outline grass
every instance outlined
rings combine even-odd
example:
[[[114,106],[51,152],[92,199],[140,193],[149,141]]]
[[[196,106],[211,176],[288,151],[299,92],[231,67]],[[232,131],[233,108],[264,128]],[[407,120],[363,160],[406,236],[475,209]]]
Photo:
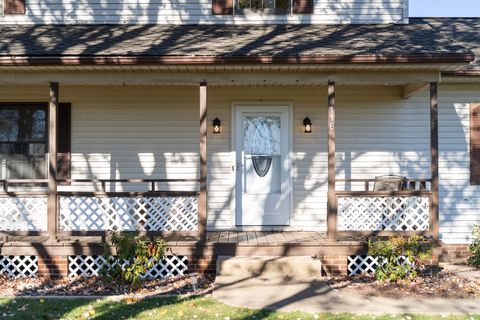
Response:
[[[393,316],[389,315],[375,316],[357,316],[349,314],[311,314],[299,312],[280,312],[264,310],[254,310],[232,307],[216,301],[209,297],[179,298],[153,298],[136,301],[131,299],[116,301],[104,299],[99,300],[77,299],[0,299],[0,319],[116,319],[140,319],[147,320],[160,319],[164,320],[171,319],[179,320],[186,319],[198,320],[202,319],[237,320],[279,319],[286,320],[311,319],[334,319],[345,320],[349,319],[364,320],[374,319],[381,320],[422,320],[439,319],[439,316],[403,315]],[[473,320],[480,319],[480,316],[449,316],[440,318],[444,319]]]

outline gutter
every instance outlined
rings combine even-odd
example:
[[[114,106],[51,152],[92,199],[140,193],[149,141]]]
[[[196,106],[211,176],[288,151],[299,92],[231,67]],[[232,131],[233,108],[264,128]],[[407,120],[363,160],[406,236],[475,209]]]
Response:
[[[388,63],[396,64],[401,63],[471,63],[475,58],[473,54],[423,54],[421,55],[335,55],[311,56],[0,56],[0,66],[69,66],[92,65],[136,65],[149,64],[172,65],[203,65],[226,64],[344,64],[348,63],[365,64]]]
[[[445,77],[480,77],[480,70],[462,70],[460,71],[454,71],[442,72],[442,76]]]

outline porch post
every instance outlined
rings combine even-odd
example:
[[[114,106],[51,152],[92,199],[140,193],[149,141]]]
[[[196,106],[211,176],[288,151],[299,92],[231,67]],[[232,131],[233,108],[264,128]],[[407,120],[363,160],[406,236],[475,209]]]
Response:
[[[200,123],[200,143],[199,147],[200,163],[200,191],[198,201],[198,235],[200,236],[200,240],[206,240],[206,231],[207,209],[207,82],[201,82],[199,89],[199,101]]]
[[[336,178],[335,157],[336,148],[335,133],[335,82],[329,81],[328,86],[328,191],[327,206],[328,210],[327,215],[327,232],[328,240],[334,241],[336,237],[337,227],[337,204],[335,192],[335,182]]]
[[[57,217],[57,172],[57,115],[59,103],[59,84],[53,81],[49,86],[49,102],[48,141],[49,163],[48,170],[48,191],[47,214],[47,227],[48,233],[51,238],[54,238],[56,233]]]
[[[437,82],[430,82],[430,134],[431,156],[431,190],[432,194],[430,207],[430,216],[431,230],[435,239],[439,238],[439,198],[439,172],[438,136],[438,109]]]

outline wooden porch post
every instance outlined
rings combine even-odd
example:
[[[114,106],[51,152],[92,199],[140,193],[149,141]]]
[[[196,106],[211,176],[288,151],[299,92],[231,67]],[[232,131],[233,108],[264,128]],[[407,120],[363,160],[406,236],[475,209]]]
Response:
[[[59,103],[59,84],[55,82],[51,82],[49,88],[50,91],[49,96],[49,103],[48,140],[49,164],[48,171],[48,191],[47,214],[47,227],[48,233],[51,238],[54,238],[57,230],[57,155],[57,115]]]
[[[336,178],[335,157],[336,148],[335,133],[335,82],[329,81],[328,86],[328,191],[327,206],[328,210],[327,215],[327,235],[329,241],[333,241],[336,239],[337,225],[337,202],[335,192],[335,182]]]
[[[200,192],[198,200],[198,232],[201,241],[206,239],[207,202],[207,82],[201,82],[199,89],[199,101],[200,123],[200,143],[199,147],[200,163]]]
[[[431,215],[430,220],[431,226],[431,230],[435,239],[439,238],[439,189],[439,167],[438,134],[438,109],[437,82],[430,82],[430,134],[431,156],[431,191],[432,193],[430,213]]]

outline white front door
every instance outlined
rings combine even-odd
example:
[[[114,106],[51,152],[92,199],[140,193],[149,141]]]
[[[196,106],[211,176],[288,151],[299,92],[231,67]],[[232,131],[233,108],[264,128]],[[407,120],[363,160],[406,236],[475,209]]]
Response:
[[[290,215],[291,174],[290,147],[290,116],[289,107],[249,107],[235,107],[235,139],[236,161],[236,224],[244,226],[282,226],[289,225]]]

